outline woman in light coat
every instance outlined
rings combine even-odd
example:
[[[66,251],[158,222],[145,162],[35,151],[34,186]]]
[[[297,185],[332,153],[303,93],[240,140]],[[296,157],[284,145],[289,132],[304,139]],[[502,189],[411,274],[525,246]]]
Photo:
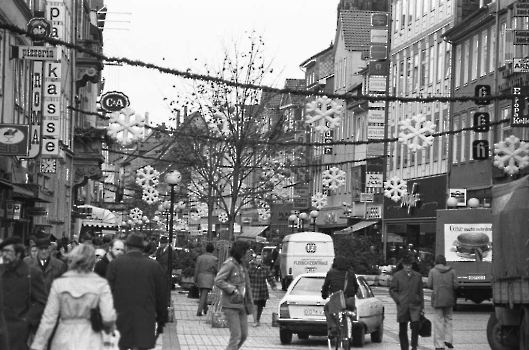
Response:
[[[87,244],[80,244],[68,254],[68,262],[69,270],[53,282],[46,306],[37,332],[31,346],[31,350],[42,350],[47,349],[48,341],[57,323],[57,328],[52,340],[50,350],[104,350],[102,332],[93,332],[90,320],[91,309],[99,306],[105,331],[113,330],[116,317],[112,296],[108,282],[92,271],[96,260],[94,247]]]
[[[248,328],[247,313],[244,300],[253,308],[253,300],[248,272],[243,261],[245,254],[249,248],[248,242],[242,241],[235,241],[230,251],[230,256],[222,265],[215,279],[215,284],[222,292],[221,305],[229,327],[230,333],[230,338],[226,350],[236,350],[240,348],[245,341],[248,335]]]

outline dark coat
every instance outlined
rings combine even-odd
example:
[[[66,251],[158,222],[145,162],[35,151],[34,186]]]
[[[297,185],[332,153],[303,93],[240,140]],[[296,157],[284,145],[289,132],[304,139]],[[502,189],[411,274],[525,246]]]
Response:
[[[213,288],[214,280],[218,270],[218,261],[217,257],[212,254],[207,252],[199,256],[196,263],[195,270],[194,279],[199,288],[206,288],[211,289]]]
[[[0,349],[8,349],[8,339],[7,328],[4,316],[4,311],[5,307],[3,303],[3,285],[2,278],[0,278]]]
[[[118,316],[116,324],[121,336],[119,344],[120,348],[155,348],[155,328],[157,322],[163,325],[167,322],[167,290],[168,284],[162,269],[159,264],[138,251],[132,251],[110,262],[106,277],[110,285],[114,299],[114,305]]]
[[[169,244],[165,247],[162,247],[158,248],[155,254],[155,257],[158,262],[162,267],[164,271],[167,271],[168,261],[168,251],[170,248]],[[172,262],[172,269],[176,269],[177,267],[178,260],[177,251],[171,248],[172,250],[171,258]]]
[[[419,321],[421,312],[424,308],[424,298],[421,273],[411,270],[411,276],[408,276],[405,270],[400,270],[394,274],[390,284],[389,291],[390,295],[397,305],[397,322]]]
[[[50,256],[47,265],[43,267],[40,263],[38,258],[36,259],[24,260],[30,265],[32,265],[40,269],[43,273],[44,281],[46,288],[47,293],[49,293],[51,289],[52,282],[57,278],[63,275],[67,271],[67,267],[65,263],[61,260]]]
[[[344,298],[351,298],[355,296],[358,290],[359,286],[357,281],[356,276],[352,271],[339,270],[332,267],[327,273],[322,288],[322,298],[325,299],[331,294],[344,289],[345,283],[345,275],[348,271],[347,278],[348,280],[346,289],[344,292]]]
[[[26,342],[31,330],[36,331],[46,304],[48,294],[45,287],[42,271],[38,268],[29,265],[21,260],[14,270],[7,269],[5,265],[0,265],[0,275],[2,279],[3,295],[4,299],[3,303],[4,315],[9,336],[10,350],[24,350],[28,349]]]
[[[107,255],[106,255],[102,258],[95,264],[94,271],[96,273],[100,276],[104,278],[106,278],[107,269],[110,262],[107,257]]]

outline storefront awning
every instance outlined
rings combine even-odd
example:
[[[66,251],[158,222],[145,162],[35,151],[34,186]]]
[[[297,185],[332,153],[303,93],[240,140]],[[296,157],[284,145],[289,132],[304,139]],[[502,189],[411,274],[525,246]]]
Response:
[[[243,226],[242,229],[242,233],[236,237],[239,239],[256,239],[262,232],[268,228],[268,226]]]
[[[357,223],[342,230],[335,232],[335,234],[349,234],[365,228],[375,224],[379,221],[377,220],[365,220]]]
[[[0,180],[0,186],[7,188],[12,189],[14,194],[16,194],[27,197],[34,197],[34,193],[33,192],[20,187],[8,181],[4,180]]]
[[[110,211],[106,209],[101,208],[89,205],[79,205],[78,208],[88,209],[88,217],[81,221],[82,226],[87,226],[107,228],[118,228],[118,220],[115,214]]]

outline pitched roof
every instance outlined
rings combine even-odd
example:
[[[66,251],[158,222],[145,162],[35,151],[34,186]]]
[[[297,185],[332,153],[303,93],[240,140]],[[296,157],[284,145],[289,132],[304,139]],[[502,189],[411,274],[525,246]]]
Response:
[[[371,44],[371,15],[375,13],[384,13],[386,12],[372,11],[346,10],[341,10],[339,17],[339,24],[341,24],[341,31],[343,35],[345,47],[348,51],[368,51]]]

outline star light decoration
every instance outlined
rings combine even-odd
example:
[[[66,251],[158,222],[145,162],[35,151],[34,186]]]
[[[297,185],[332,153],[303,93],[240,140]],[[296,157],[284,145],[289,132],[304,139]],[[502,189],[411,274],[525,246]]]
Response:
[[[222,211],[218,213],[218,220],[222,223],[226,223],[228,220],[228,214],[224,211]]]
[[[151,204],[155,203],[159,201],[159,193],[156,189],[151,187],[152,188],[147,188],[143,190],[142,196],[142,200],[144,200],[147,204]]]
[[[341,186],[345,184],[346,174],[345,172],[336,167],[333,167],[329,169],[322,172],[322,184],[330,189],[334,190]]]
[[[140,141],[143,137],[145,122],[145,117],[134,113],[136,112],[131,107],[127,107],[112,113],[110,115],[109,125],[107,133],[110,137],[118,141],[122,146],[127,146],[135,142]]]
[[[265,221],[269,220],[271,216],[271,212],[269,208],[259,208],[258,211],[258,216],[260,221]]]
[[[389,198],[395,202],[399,201],[403,197],[407,195],[407,182],[395,176],[388,180],[384,182],[384,195]]]
[[[416,115],[399,122],[400,126],[400,131],[398,140],[407,146],[410,151],[415,152],[425,148],[428,146],[432,145],[434,138],[432,135],[435,131],[436,126],[423,115]]]
[[[517,136],[512,135],[494,145],[494,153],[495,153],[493,165],[497,166],[498,168],[503,169],[506,174],[513,175],[519,173],[519,171],[529,165],[529,143],[520,140]]]
[[[328,205],[328,199],[327,195],[320,192],[318,192],[314,194],[311,199],[313,207],[319,210]]]
[[[319,125],[315,126],[315,130],[323,133],[330,130],[340,126],[341,122],[340,114],[342,107],[342,105],[325,96],[323,96],[307,104],[307,116],[304,122],[308,125],[313,125],[317,122],[321,120],[324,122]]]

